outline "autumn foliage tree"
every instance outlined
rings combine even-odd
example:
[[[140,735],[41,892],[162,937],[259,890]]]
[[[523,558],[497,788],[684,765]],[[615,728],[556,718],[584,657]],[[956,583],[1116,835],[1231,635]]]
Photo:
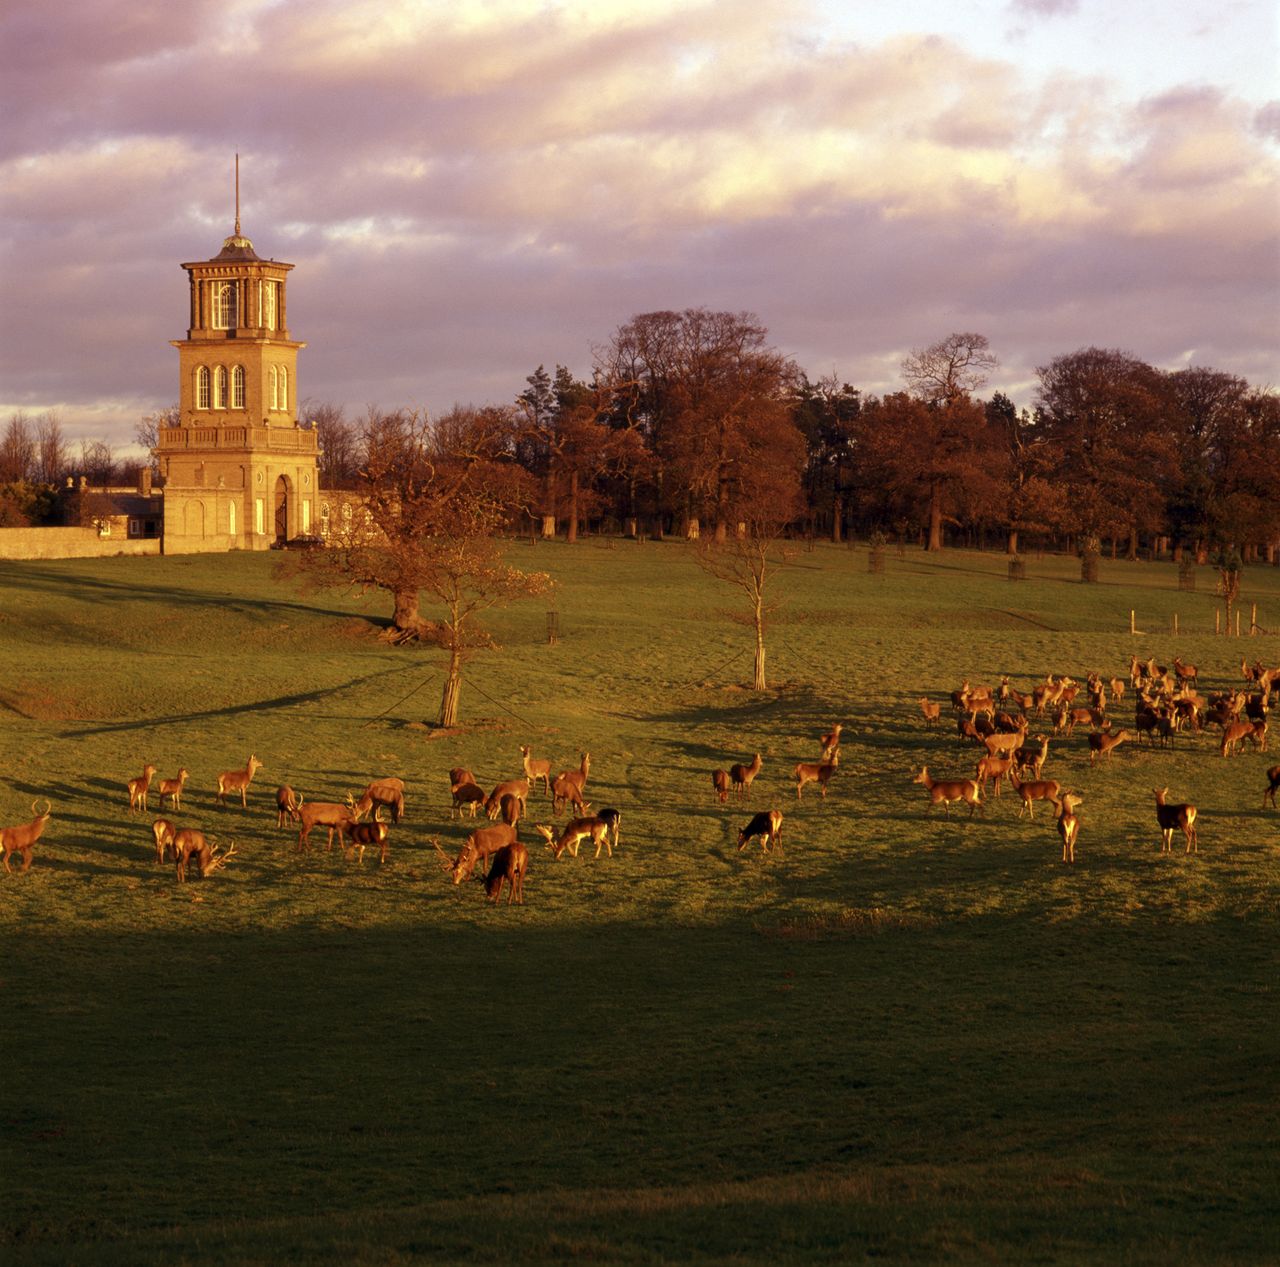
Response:
[[[510,461],[510,416],[503,410],[456,409],[436,421],[417,413],[369,414],[363,433],[364,457],[359,495],[351,516],[339,516],[327,549],[302,552],[293,564],[315,583],[384,591],[392,597],[393,613],[386,637],[397,643],[420,641],[442,647],[449,654],[438,724],[449,727],[456,721],[463,663],[474,653],[497,645],[478,619],[487,609],[545,593],[551,582],[545,574],[524,572],[506,565],[496,535],[525,491],[520,473]],[[440,611],[440,619],[423,617],[421,606],[423,594]]]

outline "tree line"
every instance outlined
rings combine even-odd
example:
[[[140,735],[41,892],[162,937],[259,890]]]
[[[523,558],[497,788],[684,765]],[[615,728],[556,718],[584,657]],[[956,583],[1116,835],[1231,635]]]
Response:
[[[902,389],[876,396],[834,377],[814,379],[769,344],[768,332],[754,315],[698,309],[638,314],[596,349],[589,378],[538,366],[511,403],[451,410],[450,426],[479,415],[495,445],[491,458],[507,465],[506,487],[519,493],[508,527],[531,526],[550,516],[571,543],[585,528],[690,535],[693,525],[719,543],[766,512],[793,534],[842,539],[879,532],[939,550],[949,543],[1001,546],[1013,554],[1033,544],[1113,550],[1134,558],[1144,546],[1235,547],[1248,562],[1280,543],[1280,503],[1274,492],[1280,441],[1280,398],[1230,373],[1202,367],[1164,372],[1121,350],[1090,347],[1059,356],[1038,368],[1034,405],[1019,410],[1005,393],[981,394],[998,362],[984,335],[962,331],[912,353],[902,364]],[[303,410],[320,435],[322,487],[360,489],[366,484],[369,437],[406,413],[371,410],[350,420],[341,406],[320,403]]]

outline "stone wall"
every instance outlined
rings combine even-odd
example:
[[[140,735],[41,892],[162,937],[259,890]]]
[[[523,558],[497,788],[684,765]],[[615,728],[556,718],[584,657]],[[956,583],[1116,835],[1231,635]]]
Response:
[[[123,528],[117,529],[113,527],[112,535],[104,537],[94,527],[33,527],[0,529],[0,560],[37,560],[94,557],[107,557],[119,555],[159,555],[162,551],[160,538],[128,538]]]

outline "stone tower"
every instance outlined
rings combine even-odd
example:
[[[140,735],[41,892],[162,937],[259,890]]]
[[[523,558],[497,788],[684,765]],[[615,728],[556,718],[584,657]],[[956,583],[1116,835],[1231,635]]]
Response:
[[[317,485],[317,437],[297,424],[297,352],[306,345],[289,337],[285,286],[293,265],[260,258],[241,231],[237,197],[234,231],[214,258],[180,265],[189,275],[190,317],[186,339],[171,341],[180,354],[179,426],[160,428],[157,456],[164,481],[164,549],[166,553],[260,549],[314,532]]]

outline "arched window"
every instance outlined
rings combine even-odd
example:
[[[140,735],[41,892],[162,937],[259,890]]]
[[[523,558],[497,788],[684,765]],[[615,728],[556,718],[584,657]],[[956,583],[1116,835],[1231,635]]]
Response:
[[[237,288],[235,282],[213,282],[213,326],[217,329],[234,329],[237,324]]]
[[[210,405],[210,376],[208,368],[204,366],[199,366],[196,371],[195,382],[196,409],[207,410]]]
[[[279,371],[279,392],[278,397],[280,410],[286,410],[289,408],[288,397],[288,373],[286,368],[280,366]]]
[[[260,300],[260,326],[273,331],[277,324],[277,283],[270,281],[263,281],[261,285]]]
[[[237,365],[232,372],[231,401],[231,409],[245,409],[245,371],[243,366]]]
[[[227,372],[225,367],[219,366],[214,369],[213,376],[213,409],[226,409],[227,395]]]
[[[270,409],[275,410],[277,407],[277,371],[274,366],[269,369],[269,391],[268,396]]]

